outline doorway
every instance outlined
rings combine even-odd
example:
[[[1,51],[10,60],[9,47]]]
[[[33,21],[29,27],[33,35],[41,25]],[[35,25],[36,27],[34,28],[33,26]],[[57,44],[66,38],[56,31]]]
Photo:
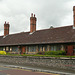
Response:
[[[25,52],[25,47],[23,46],[21,50],[21,54],[24,54]]]
[[[67,50],[67,55],[71,55],[70,56],[74,55],[73,50],[73,45],[68,45],[67,48],[66,52]]]

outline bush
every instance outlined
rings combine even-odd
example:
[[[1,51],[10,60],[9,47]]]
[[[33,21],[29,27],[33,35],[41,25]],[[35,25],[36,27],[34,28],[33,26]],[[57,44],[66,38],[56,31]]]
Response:
[[[48,51],[46,52],[39,52],[36,54],[43,55],[66,55],[66,52],[64,51]]]
[[[6,52],[4,51],[0,51],[1,56],[2,55],[6,55]]]
[[[66,52],[64,51],[49,51],[45,52],[45,55],[66,55]]]

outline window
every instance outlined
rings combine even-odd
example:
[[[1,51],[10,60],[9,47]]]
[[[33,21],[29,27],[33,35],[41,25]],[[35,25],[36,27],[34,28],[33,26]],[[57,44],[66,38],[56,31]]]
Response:
[[[10,47],[10,51],[12,51],[12,47]]]
[[[4,46],[3,51],[5,51],[5,47]]]
[[[50,46],[51,50],[52,51],[56,51],[61,50],[61,45],[52,45]]]
[[[0,47],[0,51],[2,51],[4,47]]]
[[[38,46],[39,52],[42,51],[47,51],[47,45],[40,45]]]
[[[6,51],[8,52],[9,51],[9,47],[6,47]]]
[[[12,47],[12,52],[18,52],[18,48],[19,47],[16,46]]]
[[[45,50],[46,52],[47,50],[47,45],[44,46]]]
[[[28,52],[36,52],[36,46],[29,46],[28,48]]]
[[[57,49],[55,50],[61,50],[62,46],[61,45],[57,45]]]
[[[40,51],[43,51],[43,46],[41,46],[40,49]]]
[[[54,51],[58,50],[57,49],[57,46],[54,46]]]
[[[51,51],[54,51],[54,46],[51,46]]]

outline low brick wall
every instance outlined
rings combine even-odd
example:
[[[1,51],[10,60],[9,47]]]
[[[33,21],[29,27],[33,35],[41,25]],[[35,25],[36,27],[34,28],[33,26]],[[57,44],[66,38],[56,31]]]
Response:
[[[5,63],[18,64],[24,64],[22,65],[26,64],[25,65],[27,64],[35,66],[47,67],[51,68],[50,67],[56,68],[67,69],[71,70],[75,70],[75,58],[63,58],[62,56],[62,58],[48,57],[40,57],[26,56],[0,56],[0,63]]]

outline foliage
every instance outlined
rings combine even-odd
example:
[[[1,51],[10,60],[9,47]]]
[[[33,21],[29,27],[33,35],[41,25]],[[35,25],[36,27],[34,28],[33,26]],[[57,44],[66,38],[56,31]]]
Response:
[[[48,51],[46,52],[39,52],[36,54],[43,55],[66,55],[66,52],[64,51]]]
[[[13,54],[15,53],[10,53],[8,51],[6,55],[13,56],[19,56],[21,55],[17,53]]]
[[[0,51],[0,55],[6,55],[6,52],[4,51]]]
[[[40,57],[54,57],[58,58],[62,57],[66,58],[65,57],[71,58],[75,58],[75,56],[71,56],[61,55],[47,55],[35,54],[32,55],[28,54],[15,54],[7,53],[6,56],[27,56]]]
[[[66,55],[66,52],[64,51],[49,51],[45,52],[45,55]]]

